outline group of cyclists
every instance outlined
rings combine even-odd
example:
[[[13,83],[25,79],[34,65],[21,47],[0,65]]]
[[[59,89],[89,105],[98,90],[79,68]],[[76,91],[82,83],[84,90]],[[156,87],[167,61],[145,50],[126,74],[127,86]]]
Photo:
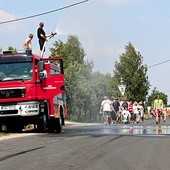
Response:
[[[144,121],[144,109],[143,102],[139,102],[135,101],[134,102],[130,101],[127,101],[127,99],[125,97],[122,101],[121,98],[114,98],[113,101],[109,100],[108,96],[104,96],[104,100],[101,103],[100,110],[100,114],[103,114],[104,122],[104,124],[117,123],[139,123]],[[163,104],[162,98],[161,100],[158,94],[157,97],[154,101],[154,105],[152,114],[153,114],[156,119],[156,124],[160,123],[161,116],[162,116],[165,123],[166,119],[166,112],[165,108],[166,108]]]

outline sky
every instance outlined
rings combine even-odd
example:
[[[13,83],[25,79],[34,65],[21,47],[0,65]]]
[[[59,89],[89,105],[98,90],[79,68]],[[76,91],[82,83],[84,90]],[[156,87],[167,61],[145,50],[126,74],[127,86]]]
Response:
[[[85,58],[94,61],[94,71],[98,71],[102,73],[108,73],[113,74],[114,66],[115,61],[119,61],[119,57],[125,50],[125,46],[130,42],[135,47],[136,51],[140,52],[143,58],[143,64],[146,64],[149,68],[147,74],[151,85],[149,93],[151,93],[155,86],[159,91],[168,95],[168,103],[170,103],[170,61],[164,62],[165,61],[170,60],[170,14],[169,10],[170,4],[170,0],[90,0],[72,7],[54,12],[20,21],[1,24],[1,22],[30,16],[58,9],[77,3],[84,1],[82,0],[52,0],[48,1],[44,0],[30,0],[28,4],[22,0],[13,1],[9,0],[0,0],[0,46],[4,51],[10,46],[17,48],[19,50],[23,50],[23,43],[30,33],[34,34],[34,37],[32,41],[33,53],[38,53],[39,51],[38,41],[36,33],[40,22],[44,22],[45,26],[44,29],[47,35],[48,34],[56,30],[59,34],[47,42],[45,55],[49,55],[48,49],[52,47],[54,42],[59,39],[65,42],[69,35],[77,35],[80,42],[86,54]],[[163,62],[163,64],[158,64]]]

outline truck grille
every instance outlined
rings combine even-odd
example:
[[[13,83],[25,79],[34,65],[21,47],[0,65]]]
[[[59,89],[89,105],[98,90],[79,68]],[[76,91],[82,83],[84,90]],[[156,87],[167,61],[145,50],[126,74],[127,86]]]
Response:
[[[19,113],[18,112],[18,110],[6,110],[4,111],[0,111],[0,115],[15,114]]]
[[[5,89],[0,89],[0,99],[5,98],[11,98],[24,97],[26,92],[26,89],[24,88],[17,88],[7,89],[3,88]]]

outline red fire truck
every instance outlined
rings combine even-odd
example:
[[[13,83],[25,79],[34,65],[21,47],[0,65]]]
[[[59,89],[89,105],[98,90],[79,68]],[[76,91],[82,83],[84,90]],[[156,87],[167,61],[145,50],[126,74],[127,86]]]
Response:
[[[17,53],[15,54],[7,51],[0,55],[0,130],[2,131],[5,126],[7,131],[21,131],[25,126],[29,124],[33,124],[35,128],[38,132],[55,132],[60,133],[62,129],[62,125],[64,125],[64,121],[67,113],[65,85],[64,77],[63,64],[63,59],[59,57],[44,58],[35,54]]]

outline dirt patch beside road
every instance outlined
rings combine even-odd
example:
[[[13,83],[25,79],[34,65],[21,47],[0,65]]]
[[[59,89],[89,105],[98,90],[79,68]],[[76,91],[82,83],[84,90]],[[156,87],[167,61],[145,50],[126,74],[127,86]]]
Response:
[[[0,137],[0,141],[9,139],[18,138],[24,137],[27,136],[33,135],[33,133],[21,133],[19,134],[15,133],[17,134],[11,133],[9,134],[5,134],[1,136]]]

